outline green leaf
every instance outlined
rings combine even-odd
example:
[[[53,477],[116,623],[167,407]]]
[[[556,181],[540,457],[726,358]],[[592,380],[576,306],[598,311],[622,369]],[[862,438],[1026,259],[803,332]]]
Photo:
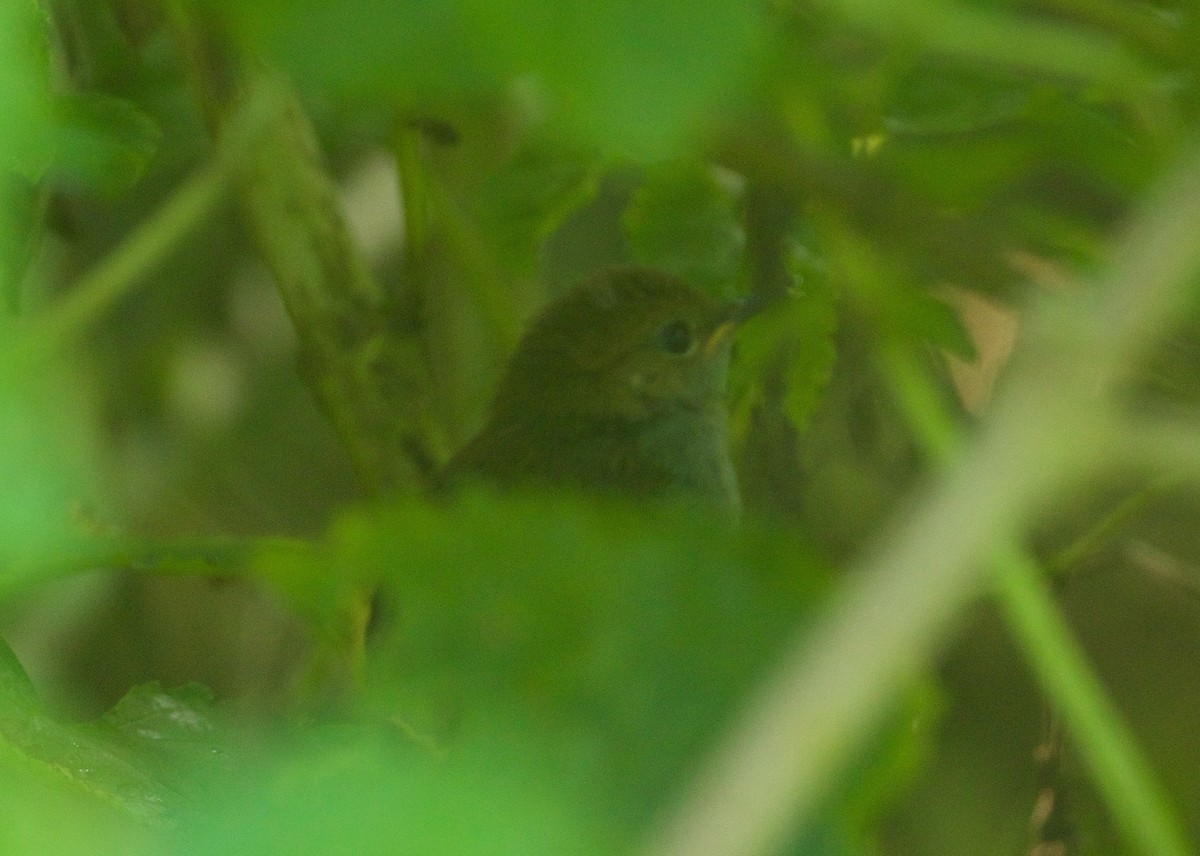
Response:
[[[997,67],[1059,79],[1067,79],[1098,86],[1128,96],[1147,83],[1150,75],[1149,66],[1117,37],[1091,28],[1064,26],[1054,19],[1012,13],[1009,4],[950,2],[946,0],[913,0],[900,4],[883,4],[876,0],[830,0],[825,4],[851,22],[896,44],[921,49],[936,56],[982,67]],[[1152,91],[1142,91],[1142,97],[1157,97]]]
[[[527,278],[533,275],[541,243],[571,214],[594,198],[598,190],[602,164],[596,155],[552,143],[544,138],[528,141],[505,165],[490,175],[476,197],[477,210],[483,233],[492,245],[497,263],[513,278]]]
[[[894,315],[899,318],[902,329],[909,335],[924,339],[966,361],[973,361],[977,359],[976,349],[957,312],[943,300],[933,295],[918,291],[908,295],[908,312],[904,313],[897,311]]]
[[[328,545],[278,539],[262,541],[251,562],[251,573],[274,587],[307,622],[316,633],[331,641],[342,640],[355,624],[355,616],[362,606],[365,591],[371,590],[372,582],[363,578],[356,565],[344,562],[330,553]],[[357,540],[355,533],[362,524],[350,515],[338,525],[337,531],[351,543]]]
[[[1025,179],[1037,156],[1036,148],[1027,137],[1014,134],[991,133],[978,138],[934,139],[911,140],[902,138],[885,144],[880,156],[881,163],[894,171],[897,178],[914,191],[921,193],[928,204],[956,211],[971,211],[993,203],[998,194],[1008,191]]]
[[[522,723],[534,730],[563,777],[600,796],[627,829],[645,820],[682,781],[699,748],[714,737],[752,681],[805,616],[824,587],[824,577],[801,543],[753,527],[735,532],[694,511],[589,504],[568,497],[495,499],[470,495],[449,509],[410,504],[351,515],[338,525],[307,578],[382,580],[397,611],[393,626],[385,628],[371,669],[381,706],[414,733],[452,747],[487,733],[495,721]]]
[[[41,187],[16,173],[0,173],[0,310],[15,313],[19,306],[24,275],[37,247],[44,207],[44,195]]]
[[[0,5],[0,101],[4,114],[4,124],[0,132],[0,309],[12,310],[17,306],[20,283],[34,243],[39,205],[36,186],[50,161],[50,88],[45,23],[37,4],[31,0],[4,0]]]
[[[231,17],[244,40],[255,49],[265,49],[304,82],[328,88],[343,94],[381,96],[409,105],[418,106],[485,90],[491,85],[477,57],[469,48],[462,3],[421,0],[399,3],[388,0],[363,0],[349,5],[328,0],[276,0],[230,3],[213,0],[210,4]]]
[[[470,19],[474,48],[495,58],[504,75],[529,75],[545,94],[550,110],[574,133],[602,149],[646,160],[662,158],[709,120],[751,67],[762,22],[757,4],[738,0],[613,0],[601,4],[576,0],[471,0],[462,4]]]
[[[61,96],[56,103],[56,121],[54,131],[55,157],[50,169],[50,176],[56,183],[84,187],[108,194],[116,194],[133,186],[140,178],[157,149],[161,136],[158,124],[129,101],[95,93]]]
[[[156,852],[145,829],[111,802],[88,793],[63,777],[58,769],[29,758],[0,737],[0,800],[5,810],[4,822],[0,826],[0,851],[9,856],[36,856],[86,853],[98,856],[149,856]]]
[[[0,134],[0,173],[15,172],[30,181],[38,180],[49,161],[48,135],[51,116],[49,96],[50,89],[45,26],[45,22],[37,3],[32,0],[7,0],[0,4],[0,104],[4,105],[5,119],[4,130]]]
[[[732,179],[724,180],[711,166],[695,163],[676,164],[646,170],[643,180],[624,212],[623,227],[634,258],[642,264],[670,271],[713,293],[729,296],[741,270],[745,236],[741,221],[741,189]]]
[[[838,276],[854,297],[858,305],[878,325],[885,336],[894,336],[907,340],[924,340],[969,361],[976,359],[974,346],[955,311],[945,302],[920,285],[914,283],[902,260],[886,257],[862,237],[841,227],[837,227],[823,232],[826,250],[834,261]]]
[[[449,99],[461,102],[507,90],[518,80],[554,123],[585,144],[645,159],[661,158],[710,119],[713,110],[732,94],[753,61],[761,23],[758,5],[742,0],[614,0],[601,4],[572,0],[471,0],[397,3],[375,0],[348,5],[327,0],[276,0],[266,3],[235,3],[230,14],[249,44],[265,45],[301,78],[344,92],[379,94],[407,104]]]
[[[98,803],[117,807],[126,817],[143,823],[160,821],[175,796],[148,772],[136,765],[92,727],[60,723],[46,714],[36,702],[24,696],[7,694],[0,698],[0,757],[64,791],[72,790]]]
[[[0,471],[5,475],[0,481],[0,593],[38,579],[73,552],[86,537],[79,522],[73,518],[77,508],[91,498],[91,426],[89,417],[80,404],[78,383],[57,366],[41,366],[39,377],[16,377],[0,368]]]
[[[760,316],[748,322],[738,335],[731,375],[731,398],[734,403],[734,434],[742,434],[751,413],[764,399],[763,378],[772,375],[783,390],[783,411],[800,432],[806,427],[831,377],[836,356],[835,336],[839,312],[837,295],[819,260],[801,247],[793,254],[792,269],[798,284],[782,301],[767,308]]]
[[[201,684],[190,684],[167,691],[156,681],[133,688],[86,730],[123,752],[137,767],[174,792],[187,794],[200,783],[237,769],[234,748],[245,754],[245,747],[235,737],[236,733],[215,706],[212,692]]]
[[[261,771],[233,783],[184,819],[175,836],[178,852],[202,856],[267,856],[312,853],[362,856],[470,854],[474,856],[589,856],[615,852],[609,835],[597,820],[588,793],[566,787],[544,763],[545,749],[533,736],[512,733],[436,758],[402,740],[356,736],[336,744],[285,752]]]
[[[827,828],[837,829],[848,845],[849,852],[866,855],[878,853],[879,822],[898,794],[912,781],[931,752],[935,729],[945,704],[939,689],[930,681],[908,692],[839,778],[825,815]]]
[[[74,814],[58,817],[53,835],[69,837],[84,834],[92,817],[114,816],[147,828],[177,817],[187,801],[194,801],[247,767],[248,744],[213,707],[211,693],[196,684],[165,692],[157,682],[134,688],[95,723],[65,724],[46,714],[12,654],[0,642],[0,769],[20,770],[37,780],[53,800],[72,799],[83,812],[83,819]],[[125,852],[113,842],[116,852]],[[60,850],[26,852],[70,852]],[[4,853],[21,852],[5,848]]]
[[[38,707],[39,702],[33,685],[13,651],[4,640],[0,638],[0,712],[0,716],[11,716],[34,710]]]
[[[1025,110],[1030,98],[1029,85],[1012,76],[984,75],[978,68],[924,65],[914,68],[910,73],[897,76],[892,82],[893,89],[889,97],[886,128],[890,133],[908,136],[961,135],[994,129],[1015,119]]]

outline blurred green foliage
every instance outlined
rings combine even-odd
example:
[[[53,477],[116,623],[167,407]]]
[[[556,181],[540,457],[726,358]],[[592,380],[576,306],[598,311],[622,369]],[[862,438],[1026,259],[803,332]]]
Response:
[[[329,609],[340,601],[348,608],[364,583],[382,583],[386,605],[369,664],[370,696],[408,731],[452,754],[461,741],[486,743],[499,722],[517,724],[538,735],[539,753],[572,789],[590,793],[625,830],[635,831],[658,810],[702,746],[730,716],[735,701],[767,664],[771,653],[799,625],[825,587],[825,576],[803,545],[764,530],[730,531],[699,514],[663,509],[647,518],[645,510],[585,505],[569,498],[492,498],[466,496],[447,511],[418,504],[354,515],[339,522],[324,548],[309,555],[292,549],[263,555],[264,575],[298,587],[297,596],[316,624],[328,626],[340,617]]]
[[[623,226],[633,257],[641,264],[670,271],[715,293],[727,292],[739,277],[745,241],[741,215],[741,195],[737,177],[725,176],[725,183],[711,168],[701,164],[672,163],[648,171],[625,209]]]
[[[634,849],[670,812],[780,656],[858,582],[843,566],[886,535],[938,476],[900,409],[887,355],[911,355],[943,405],[966,422],[945,365],[1006,360],[947,296],[957,290],[985,297],[1021,334],[1028,307],[1111,264],[1114,236],[1197,133],[1200,16],[1187,0],[948,0],[745,2],[741,0],[480,0],[336,3],[312,0],[0,0],[0,291],[0,634],[0,736],[0,851],[7,853],[614,853]],[[749,519],[730,529],[691,509],[595,505],[572,496],[469,496],[427,504],[420,483],[378,485],[348,464],[347,449],[370,448],[395,471],[427,477],[479,421],[493,379],[529,314],[585,274],[622,262],[669,269],[723,298],[759,294],[772,308],[741,333],[731,375],[731,416]],[[1027,845],[1043,699],[984,611],[962,614],[960,642],[848,750],[790,840],[795,854],[1014,853]],[[1173,485],[1098,537],[1096,524],[1146,486],[1124,471],[1044,509],[1036,542],[1075,564],[1059,568],[1062,601],[1180,808],[1200,800],[1195,728],[1197,497]],[[1174,326],[1123,379],[1120,400],[1192,419],[1198,399],[1197,303],[1186,299]],[[1085,853],[1127,852],[1069,755],[1065,768],[1044,773],[1076,805],[1068,845]],[[268,272],[293,270],[263,236],[274,219],[303,255],[303,283],[333,319],[285,313]],[[170,209],[185,172],[205,158],[217,164],[201,204]],[[84,276],[119,247],[128,265],[99,297]],[[343,388],[306,342],[356,355]],[[55,313],[72,297],[84,308],[64,349]],[[353,421],[364,389],[396,410]],[[379,614],[364,643],[365,604],[375,591]],[[410,401],[407,391],[433,389],[434,407]],[[167,228],[141,228],[167,210]]]

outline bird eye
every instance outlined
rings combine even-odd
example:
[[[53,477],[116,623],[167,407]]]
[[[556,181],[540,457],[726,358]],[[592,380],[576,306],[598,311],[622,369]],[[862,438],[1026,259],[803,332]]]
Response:
[[[687,354],[694,348],[695,342],[691,326],[686,320],[678,319],[666,324],[659,329],[657,336],[658,344],[668,353],[679,356]]]

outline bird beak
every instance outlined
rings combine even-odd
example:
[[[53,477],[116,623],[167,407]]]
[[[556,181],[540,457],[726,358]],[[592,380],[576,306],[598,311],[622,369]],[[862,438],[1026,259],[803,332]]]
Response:
[[[738,328],[747,320],[760,312],[767,302],[760,293],[756,292],[743,299],[730,304],[720,315],[715,326],[702,345],[702,353],[707,356],[713,354],[726,341],[731,338]]]

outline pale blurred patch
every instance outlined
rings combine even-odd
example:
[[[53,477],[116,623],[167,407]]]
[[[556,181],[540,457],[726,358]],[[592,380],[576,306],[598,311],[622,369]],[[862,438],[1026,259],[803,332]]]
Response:
[[[259,357],[269,361],[293,360],[296,349],[295,332],[271,276],[262,265],[253,265],[241,271],[229,290],[227,311],[232,335]]]
[[[375,267],[387,255],[399,247],[404,228],[395,163],[389,154],[381,151],[363,161],[341,186],[340,195],[348,226],[369,265]]]
[[[246,366],[235,350],[217,343],[194,341],[182,344],[170,365],[167,381],[166,397],[172,412],[184,424],[203,433],[213,433],[228,428],[247,405],[248,380]]]
[[[963,405],[971,414],[980,415],[987,407],[995,385],[1010,357],[1019,331],[1019,318],[1016,312],[974,292],[951,287],[943,293],[944,298],[956,309],[964,328],[974,344],[977,354],[976,362],[968,362],[952,354],[946,356],[953,383]]]

